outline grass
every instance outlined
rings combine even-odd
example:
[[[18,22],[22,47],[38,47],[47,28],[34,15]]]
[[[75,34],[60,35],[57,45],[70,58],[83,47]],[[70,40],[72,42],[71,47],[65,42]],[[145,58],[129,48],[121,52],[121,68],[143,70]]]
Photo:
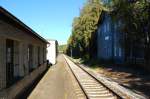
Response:
[[[100,66],[100,64],[99,60],[95,59],[91,59],[90,61],[86,60],[84,60],[81,58],[72,58],[74,62],[80,64],[84,64],[90,68],[96,71],[102,70],[104,67],[102,66]]]

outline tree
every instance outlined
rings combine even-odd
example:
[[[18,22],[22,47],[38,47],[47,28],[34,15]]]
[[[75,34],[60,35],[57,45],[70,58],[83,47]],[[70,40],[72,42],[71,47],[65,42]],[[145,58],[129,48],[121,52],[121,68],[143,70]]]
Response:
[[[68,42],[68,46],[70,46],[75,45],[72,48],[76,49],[74,53],[78,53],[79,55],[78,54],[79,58],[81,55],[83,58],[90,59],[91,57],[91,50],[92,48],[90,47],[93,47],[94,41],[93,41],[95,37],[95,32],[97,28],[99,19],[101,13],[103,8],[104,8],[100,1],[98,0],[88,0],[87,2],[81,10],[80,12],[80,16],[79,17],[75,17],[72,25],[72,34],[69,39]],[[69,41],[71,40],[72,42]]]
[[[123,31],[125,33],[126,37],[126,50],[127,52],[129,48],[133,48],[133,45],[136,43],[141,43],[146,47],[142,49],[145,49],[145,58],[147,61],[150,60],[150,54],[147,53],[149,53],[148,50],[150,50],[149,46],[150,44],[148,40],[150,36],[149,30],[148,30],[150,25],[149,20],[150,2],[149,4],[148,0],[113,0],[113,11],[112,15],[116,20],[121,19],[124,26],[123,27],[121,31]]]

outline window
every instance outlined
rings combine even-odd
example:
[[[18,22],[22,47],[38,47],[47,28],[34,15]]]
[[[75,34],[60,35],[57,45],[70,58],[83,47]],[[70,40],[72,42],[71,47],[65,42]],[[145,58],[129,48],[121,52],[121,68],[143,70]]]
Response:
[[[105,36],[105,40],[109,40],[109,36]]]
[[[107,30],[109,33],[110,29],[110,22],[108,22],[107,25]]]
[[[116,50],[117,51],[116,47],[114,47],[114,56],[117,56]]]
[[[122,52],[120,47],[119,49],[119,57],[123,56],[122,55]]]

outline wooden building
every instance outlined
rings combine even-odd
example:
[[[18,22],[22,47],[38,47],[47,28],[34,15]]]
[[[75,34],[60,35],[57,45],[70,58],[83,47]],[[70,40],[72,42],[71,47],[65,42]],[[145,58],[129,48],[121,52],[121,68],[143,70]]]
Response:
[[[119,23],[120,23],[119,21],[114,23],[112,20],[111,15],[110,17],[109,12],[105,11],[103,11],[101,17],[101,22],[99,23],[97,35],[97,41],[98,47],[97,45],[98,50],[97,48],[98,54],[98,58],[104,61],[105,61],[109,62],[108,61],[112,62],[112,61],[116,63],[123,63],[124,61],[124,51],[123,42],[124,44],[123,40],[124,39],[123,37],[123,33],[120,33],[118,29],[119,27]]]
[[[21,91],[36,79],[41,73],[45,71],[47,67],[46,64],[46,53],[47,43],[48,43],[45,39],[40,36],[30,28],[14,16],[4,9],[5,8],[0,7],[0,96],[3,96],[5,92],[5,95],[12,99]],[[8,96],[11,95],[10,97]],[[7,92],[6,90],[7,88]]]
[[[137,42],[133,45],[130,43],[125,42],[130,40],[129,39],[128,40],[125,34],[127,34],[123,32],[122,33],[120,29],[123,25],[121,21],[122,20],[113,21],[113,20],[110,14],[112,12],[107,11],[103,11],[100,17],[100,20],[97,32],[97,57],[101,60],[105,62],[111,62],[119,64],[128,63],[137,63],[139,64],[144,63],[144,44],[142,43]]]

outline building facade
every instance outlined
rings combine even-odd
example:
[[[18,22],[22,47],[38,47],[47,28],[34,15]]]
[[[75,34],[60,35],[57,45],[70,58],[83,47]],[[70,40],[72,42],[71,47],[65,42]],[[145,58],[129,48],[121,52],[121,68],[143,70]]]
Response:
[[[112,20],[111,16],[106,12],[102,12],[101,19],[102,20],[99,25],[98,27],[97,36],[97,46],[98,58],[104,61],[108,61],[112,62],[112,61],[117,63],[121,63],[124,62],[124,47],[122,46],[124,42],[123,41],[124,37],[123,39],[123,33],[120,33],[118,29],[120,24],[120,22],[119,21],[114,23]]]
[[[109,62],[108,61],[120,64],[125,63],[129,63],[140,64],[144,63],[144,43],[140,42],[136,42],[133,44],[130,39],[128,39],[127,35],[126,37],[126,33],[125,33],[120,30],[123,26],[123,24],[120,19],[113,21],[113,20],[110,14],[112,12],[104,11],[103,11],[100,18],[101,18],[99,24],[97,32],[97,55],[100,60]],[[132,43],[129,43],[130,42]]]
[[[7,11],[1,7],[0,8],[0,90],[8,88],[14,84],[19,80],[23,78],[27,75],[28,75],[33,71],[38,68],[46,62],[46,50],[47,44],[48,42],[40,36],[27,26],[18,19],[11,14]]]
[[[47,58],[51,64],[56,64],[56,59],[58,52],[58,44],[57,40],[48,40],[49,44],[48,43],[47,49],[48,53],[47,54]]]

